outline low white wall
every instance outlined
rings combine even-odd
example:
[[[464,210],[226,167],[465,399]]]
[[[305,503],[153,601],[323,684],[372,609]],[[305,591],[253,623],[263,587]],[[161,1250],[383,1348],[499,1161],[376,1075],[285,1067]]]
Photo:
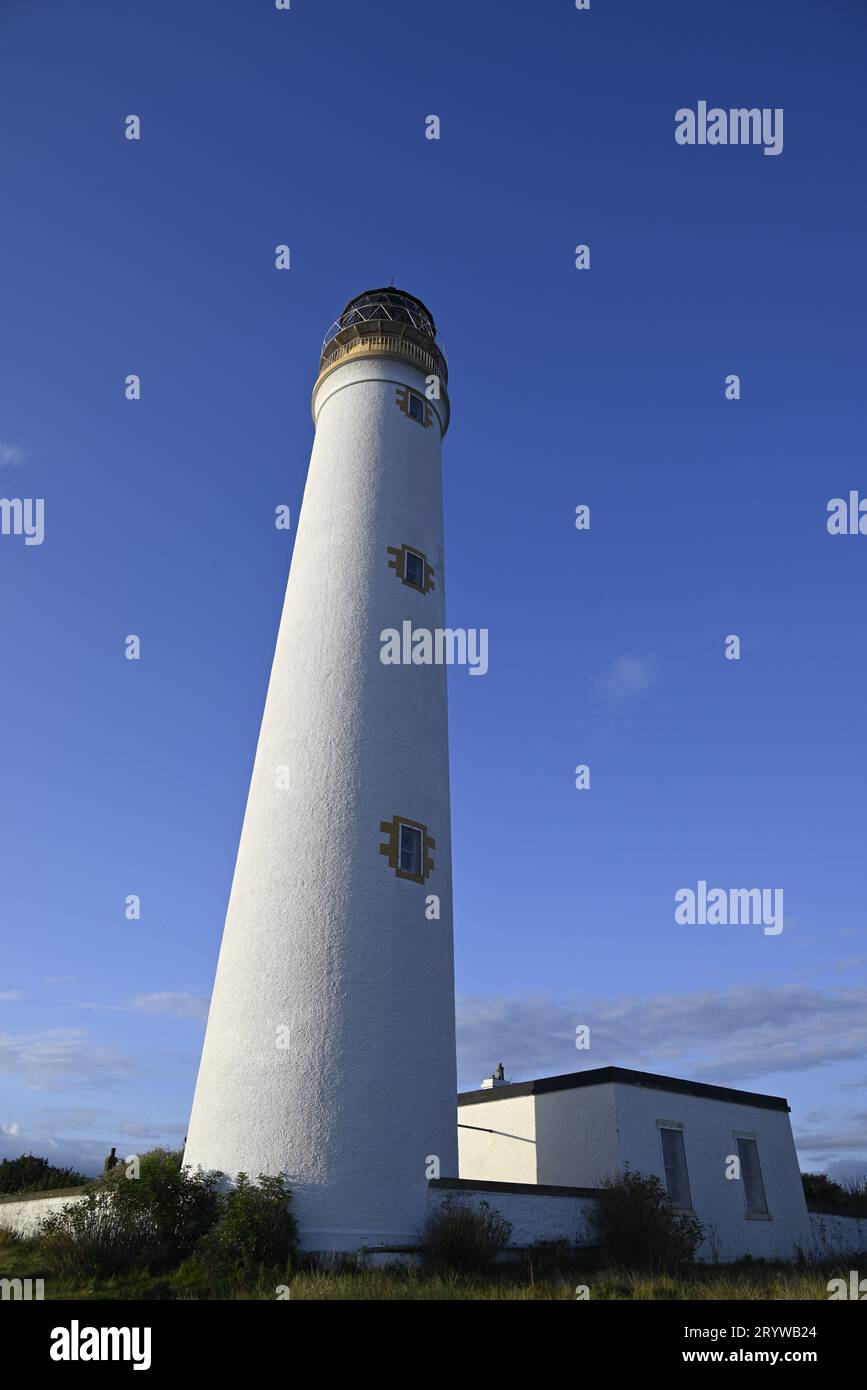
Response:
[[[429,1182],[429,1210],[434,1211],[450,1198],[475,1207],[484,1201],[513,1224],[509,1248],[523,1248],[543,1240],[565,1239],[572,1245],[593,1246],[597,1239],[589,1219],[595,1200],[592,1190],[564,1187],[558,1188],[523,1184],[441,1179]],[[867,1218],[809,1212],[812,1242],[804,1241],[804,1252],[821,1259],[841,1255],[867,1253]],[[703,1247],[698,1254],[699,1261],[709,1259],[708,1253]]]
[[[867,1253],[867,1219],[836,1214],[827,1214],[811,1211],[809,1214],[817,1253],[820,1258],[842,1254],[860,1254]]]
[[[433,1212],[451,1198],[465,1205],[477,1206],[483,1201],[513,1224],[509,1248],[527,1247],[541,1240],[566,1240],[573,1245],[593,1245],[595,1238],[587,1217],[594,1206],[594,1197],[576,1190],[541,1187],[533,1190],[522,1184],[475,1182],[451,1179],[440,1179],[429,1182],[429,1209]]]
[[[82,1188],[69,1188],[58,1192],[29,1194],[18,1197],[4,1198],[0,1199],[0,1229],[8,1230],[21,1237],[29,1238],[35,1235],[42,1219],[50,1213],[60,1211],[66,1206],[81,1200],[83,1192]]]

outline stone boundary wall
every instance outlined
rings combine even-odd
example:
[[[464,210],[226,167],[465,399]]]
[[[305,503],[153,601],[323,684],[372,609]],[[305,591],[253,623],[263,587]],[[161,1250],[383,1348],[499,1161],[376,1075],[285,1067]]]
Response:
[[[820,1211],[811,1209],[809,1213],[818,1258],[849,1254],[867,1254],[867,1218]],[[863,1273],[867,1278],[867,1267]]]
[[[32,1237],[36,1232],[43,1218],[51,1212],[56,1212],[73,1202],[81,1200],[86,1190],[84,1187],[72,1187],[52,1191],[15,1194],[0,1197],[0,1230],[8,1230],[21,1237]]]
[[[596,1240],[589,1218],[596,1198],[594,1189],[455,1179],[436,1179],[429,1182],[429,1209],[432,1213],[451,1197],[474,1206],[484,1201],[512,1223],[510,1249],[524,1249],[542,1240],[567,1240],[570,1244],[591,1248]],[[21,1237],[32,1237],[45,1216],[81,1199],[86,1190],[83,1186],[50,1191],[0,1196],[0,1230],[8,1230]],[[814,1253],[818,1258],[867,1254],[867,1218],[812,1210],[809,1214],[815,1245]]]
[[[432,1213],[451,1198],[472,1206],[485,1202],[513,1224],[509,1249],[522,1249],[542,1240],[567,1240],[571,1245],[592,1246],[596,1239],[588,1218],[596,1199],[595,1189],[577,1188],[447,1178],[429,1180],[429,1209]]]

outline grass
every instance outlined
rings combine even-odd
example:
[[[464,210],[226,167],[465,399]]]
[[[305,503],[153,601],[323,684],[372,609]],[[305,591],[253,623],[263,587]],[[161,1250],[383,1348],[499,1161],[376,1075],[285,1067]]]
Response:
[[[336,1266],[333,1270],[315,1269],[300,1263],[297,1269],[218,1280],[208,1268],[192,1259],[166,1275],[154,1276],[146,1272],[103,1278],[49,1276],[41,1265],[34,1242],[14,1239],[0,1232],[0,1278],[45,1278],[45,1301],[204,1300],[275,1300],[277,1284],[288,1285],[291,1301],[573,1301],[579,1284],[588,1285],[591,1301],[792,1300],[828,1300],[827,1283],[833,1276],[848,1279],[849,1270],[860,1266],[857,1256],[809,1265],[777,1264],[747,1261],[725,1266],[697,1266],[684,1276],[649,1275],[611,1268],[591,1269],[568,1265],[542,1279],[534,1278],[528,1265],[502,1265],[484,1275],[432,1274],[405,1268],[366,1270]]]

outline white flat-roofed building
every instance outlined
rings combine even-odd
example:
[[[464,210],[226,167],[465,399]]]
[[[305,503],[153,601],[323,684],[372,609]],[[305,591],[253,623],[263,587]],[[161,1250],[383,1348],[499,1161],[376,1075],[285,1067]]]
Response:
[[[790,1258],[799,1251],[812,1251],[814,1242],[785,1098],[613,1067],[607,1067],[520,1083],[496,1085],[458,1095],[459,1172],[462,1180],[518,1183],[561,1188],[597,1188],[603,1179],[623,1168],[658,1175],[676,1208],[695,1212],[707,1234],[699,1256],[729,1260],[748,1255],[766,1259]]]

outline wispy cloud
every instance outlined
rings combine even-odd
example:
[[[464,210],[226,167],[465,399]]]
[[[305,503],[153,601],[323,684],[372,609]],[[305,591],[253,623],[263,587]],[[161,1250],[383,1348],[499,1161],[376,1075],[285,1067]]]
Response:
[[[71,1083],[88,1087],[109,1088],[136,1069],[136,1063],[112,1047],[93,1041],[83,1029],[55,1029],[40,1033],[24,1034],[0,1033],[0,1075],[13,1077],[31,1090],[61,1090]]]
[[[184,992],[164,992],[139,995],[130,1000],[127,1007],[133,1011],[157,1015],[163,1015],[179,1019],[190,1019],[204,1022],[207,1018],[209,1003],[208,997]]]
[[[26,451],[18,445],[0,442],[0,468],[5,467],[19,467],[23,465],[27,456]]]
[[[142,993],[119,1003],[111,1004],[83,1003],[81,1008],[113,1012],[132,1012],[200,1022],[206,1021],[210,1002],[208,997],[187,992],[167,992]]]
[[[838,1119],[832,1117],[826,1119],[821,1127],[804,1130],[795,1126],[796,1142],[800,1152],[821,1157],[837,1154],[842,1150],[851,1150],[867,1154],[867,1111],[849,1112]]]
[[[842,1182],[853,1179],[862,1180],[867,1179],[867,1111],[848,1111],[839,1117],[823,1115],[820,1120],[817,1116],[805,1129],[795,1124],[795,1141],[803,1170],[824,1170],[837,1181]]]
[[[500,1059],[506,1063],[507,1074],[517,1080],[608,1065],[618,1065],[742,1087],[762,1076],[806,1070],[844,1060],[860,1060],[867,1049],[867,989],[824,990],[794,985],[771,990],[750,985],[729,990],[584,1002],[573,1006],[540,998],[466,997],[458,999],[458,1031],[461,1086],[476,1087]],[[578,1025],[590,1026],[590,1050],[575,1050],[575,1031]]]
[[[639,697],[658,682],[658,662],[654,655],[625,654],[618,657],[596,678],[595,687],[597,698],[608,704],[618,704]]]
[[[63,1107],[38,1107],[24,1122],[0,1125],[0,1157],[15,1157],[27,1151],[50,1157],[53,1162],[70,1166],[86,1174],[100,1173],[104,1157],[113,1143],[125,1155],[159,1146],[178,1148],[186,1135],[186,1126],[178,1120],[160,1120],[138,1117],[134,1120],[104,1108],[75,1106]]]
[[[22,999],[24,996],[24,992],[20,990],[10,990],[6,991],[0,992],[0,1001],[13,1001]]]
[[[857,956],[839,960],[834,963],[834,968],[841,971],[860,969],[867,965],[867,955]]]

